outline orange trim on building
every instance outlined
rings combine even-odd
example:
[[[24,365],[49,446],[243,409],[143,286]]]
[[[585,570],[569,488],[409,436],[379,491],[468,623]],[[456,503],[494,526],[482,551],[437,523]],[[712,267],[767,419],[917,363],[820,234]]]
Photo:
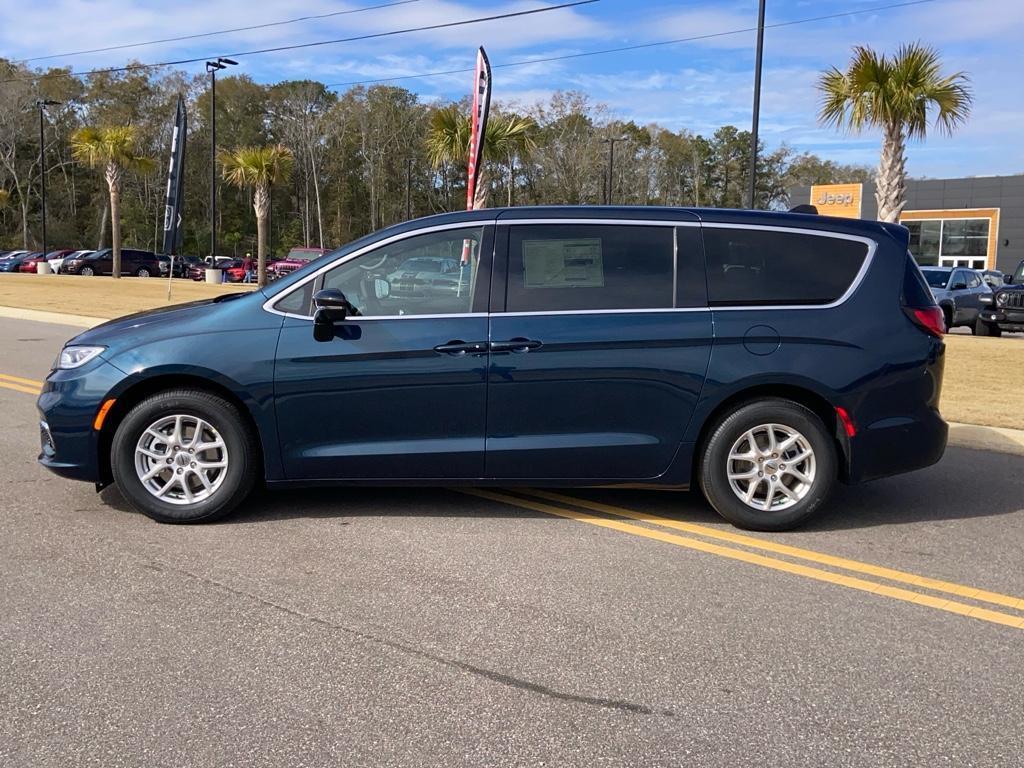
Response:
[[[988,219],[990,223],[988,237],[988,245],[986,259],[986,269],[995,269],[997,264],[998,236],[1000,208],[964,208],[962,209],[936,209],[904,210],[900,216],[900,223],[905,221],[961,219]]]

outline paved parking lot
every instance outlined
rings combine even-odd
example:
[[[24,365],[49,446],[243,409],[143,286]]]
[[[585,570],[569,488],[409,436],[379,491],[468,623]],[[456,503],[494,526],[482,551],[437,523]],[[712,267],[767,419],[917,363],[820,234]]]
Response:
[[[1019,766],[1024,749],[1024,458],[952,447],[938,467],[840,492],[828,512],[803,531],[786,534],[745,534],[719,521],[697,494],[632,491],[493,491],[344,489],[259,495],[227,523],[193,527],[160,526],[127,509],[115,490],[61,481],[36,466],[37,433],[32,382],[42,378],[70,328],[10,320],[0,343],[0,727],[0,766],[167,766],[614,765]]]

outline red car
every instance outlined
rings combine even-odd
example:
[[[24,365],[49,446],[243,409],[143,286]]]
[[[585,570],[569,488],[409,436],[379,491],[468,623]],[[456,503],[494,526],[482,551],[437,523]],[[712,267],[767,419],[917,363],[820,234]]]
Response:
[[[236,283],[245,282],[246,278],[250,273],[254,274],[256,267],[255,259],[249,258],[243,259],[235,259],[232,264],[225,268],[228,282]]]
[[[58,258],[63,258],[69,254],[74,252],[74,249],[63,249],[52,251],[46,254],[41,254],[28,259],[24,260],[17,271],[24,273],[37,273],[38,270],[37,265],[41,262],[43,262]]]
[[[268,279],[273,280],[284,276],[304,266],[311,261],[327,253],[328,249],[299,247],[291,248],[286,258],[275,261],[267,266]]]

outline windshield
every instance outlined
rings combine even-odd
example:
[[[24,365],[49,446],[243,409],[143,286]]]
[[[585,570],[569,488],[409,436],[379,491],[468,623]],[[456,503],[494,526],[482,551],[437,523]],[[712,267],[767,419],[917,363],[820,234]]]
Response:
[[[929,286],[933,288],[945,288],[952,270],[936,269],[923,269],[922,272]]]
[[[1021,261],[1014,276],[1014,283],[1019,285],[1024,283],[1024,261]]]

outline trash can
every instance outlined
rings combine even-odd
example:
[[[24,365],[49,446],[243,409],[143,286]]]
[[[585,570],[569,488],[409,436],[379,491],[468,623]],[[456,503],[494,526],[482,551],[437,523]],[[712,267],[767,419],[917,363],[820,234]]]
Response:
[[[41,261],[37,263],[36,268],[37,274],[52,274],[52,270],[50,264],[45,261]]]
[[[222,270],[215,268],[207,268],[205,271],[205,282],[208,283],[218,284],[222,282]]]

